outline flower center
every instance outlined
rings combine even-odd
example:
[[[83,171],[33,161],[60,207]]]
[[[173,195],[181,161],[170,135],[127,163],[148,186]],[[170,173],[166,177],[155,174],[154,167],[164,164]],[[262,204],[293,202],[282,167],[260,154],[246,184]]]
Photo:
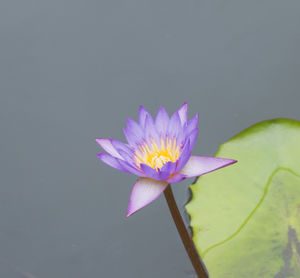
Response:
[[[160,168],[166,163],[170,161],[171,161],[170,157],[168,157],[163,155],[157,156],[156,154],[152,159],[150,164],[154,166],[156,167],[154,168]]]
[[[176,143],[176,138],[170,139],[167,137],[164,139],[162,138],[159,145],[153,140],[151,140],[151,145],[145,142],[136,149],[135,154],[136,164],[139,168],[142,163],[147,165],[158,171],[168,162],[176,162],[179,157],[181,152],[181,147]]]

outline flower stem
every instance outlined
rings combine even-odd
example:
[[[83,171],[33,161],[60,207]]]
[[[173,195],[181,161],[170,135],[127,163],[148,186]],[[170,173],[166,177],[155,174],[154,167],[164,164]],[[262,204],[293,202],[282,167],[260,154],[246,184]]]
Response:
[[[198,277],[199,278],[207,278],[209,277],[207,273],[204,265],[202,262],[200,257],[197,252],[193,242],[186,228],[180,213],[176,204],[172,190],[171,185],[168,185],[164,192],[165,197],[170,211],[176,226],[179,234],[193,266]]]

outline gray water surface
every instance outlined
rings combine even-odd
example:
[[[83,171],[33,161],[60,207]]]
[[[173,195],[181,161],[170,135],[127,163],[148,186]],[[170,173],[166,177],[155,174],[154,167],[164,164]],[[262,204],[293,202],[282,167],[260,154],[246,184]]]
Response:
[[[0,278],[90,278],[95,277],[114,278],[193,277],[193,270],[178,236],[163,198],[127,219],[125,214],[134,177],[114,170],[98,161],[97,154],[101,150],[93,140],[97,137],[110,137],[123,140],[122,130],[126,117],[137,118],[138,105],[143,104],[153,115],[162,104],[171,113],[186,101],[190,104],[190,115],[200,112],[200,131],[194,154],[213,155],[219,145],[241,130],[259,121],[276,117],[288,117],[300,120],[300,30],[300,1],[264,0],[186,0],[84,0],[5,0],[0,2],[0,141],[1,153],[0,162],[1,174],[0,197]],[[182,213],[187,197],[188,180],[173,186]]]

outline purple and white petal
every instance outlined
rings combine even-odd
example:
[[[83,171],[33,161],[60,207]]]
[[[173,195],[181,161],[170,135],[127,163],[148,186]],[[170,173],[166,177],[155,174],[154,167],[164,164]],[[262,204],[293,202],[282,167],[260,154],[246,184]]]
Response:
[[[145,125],[146,117],[149,116],[152,118],[151,114],[143,107],[145,106],[140,106],[139,111],[139,123],[142,128],[145,128]]]
[[[188,134],[196,128],[197,128],[199,119],[199,115],[198,113],[188,121],[187,124],[184,129],[184,133],[187,134]]]
[[[130,172],[125,169],[124,169],[120,163],[121,160],[118,159],[108,154],[104,153],[99,153],[98,156],[100,160],[111,167],[112,167],[118,170],[126,172]]]
[[[176,111],[172,116],[169,122],[167,132],[167,137],[168,135],[171,140],[173,137],[177,137],[177,136],[180,132],[182,130],[180,117],[179,116],[178,111]]]
[[[165,163],[162,168],[158,171],[150,166],[145,164],[141,164],[140,166],[145,175],[149,178],[157,180],[164,180],[168,178],[174,171],[176,166],[176,163],[170,162]]]
[[[235,160],[222,158],[211,157],[201,156],[191,156],[190,158],[184,167],[184,168],[179,172],[189,178],[192,177],[196,177],[216,170],[234,163],[238,161]]]
[[[159,180],[164,180],[168,178],[171,174],[173,174],[176,168],[176,162],[172,162],[170,161],[163,165],[164,166],[160,169],[159,176]]]
[[[127,120],[127,126],[128,127],[124,128],[124,134],[128,142],[131,146],[135,146],[135,145],[140,143],[144,138],[144,132],[140,126],[133,120],[129,118]]]
[[[189,133],[188,137],[190,141],[190,146],[191,150],[192,150],[194,146],[198,136],[198,128],[195,128],[194,130]]]
[[[187,121],[187,116],[188,104],[186,103],[184,103],[180,109],[178,111],[179,116],[181,121],[181,125],[184,126],[184,125]]]
[[[134,175],[143,177],[145,176],[143,172],[138,169],[135,165],[129,162],[121,160],[119,160],[119,163],[124,170],[129,173],[134,174]]]
[[[117,158],[122,159],[122,158],[118,152],[115,148],[112,143],[112,139],[98,138],[94,140],[107,152],[107,153]]]
[[[147,177],[151,179],[159,180],[159,172],[154,169],[148,165],[147,165],[143,163],[141,163],[140,166],[141,169],[145,175]]]
[[[155,126],[153,119],[151,116],[147,116],[146,118],[145,125],[145,138],[149,146],[153,145],[152,144],[151,140],[154,140],[159,147],[160,143],[160,138]]]
[[[170,184],[175,184],[185,179],[187,177],[179,173],[176,173],[172,175],[166,179],[166,182]]]
[[[111,143],[115,149],[116,150],[117,150],[120,155],[120,150],[123,150],[121,151],[125,152],[129,155],[133,155],[134,151],[134,149],[130,146],[124,143],[114,139],[111,139]]]
[[[160,107],[157,114],[155,119],[155,123],[156,129],[160,135],[165,136],[165,134],[166,134],[169,122],[169,116],[167,112],[164,107]]]
[[[191,140],[187,139],[185,145],[184,145],[180,156],[177,162],[176,172],[180,171],[185,165],[189,159],[190,158],[192,149],[191,149],[190,145],[190,141]]]
[[[135,165],[134,156],[131,154],[129,154],[121,149],[118,150],[118,151],[122,157],[122,161],[123,160],[128,163],[128,164],[133,166],[135,169]]]
[[[147,178],[141,178],[137,180],[137,181],[134,185],[131,194],[126,216],[128,217],[129,216],[141,209],[152,202],[159,197],[168,185],[168,183],[164,181],[158,181]]]

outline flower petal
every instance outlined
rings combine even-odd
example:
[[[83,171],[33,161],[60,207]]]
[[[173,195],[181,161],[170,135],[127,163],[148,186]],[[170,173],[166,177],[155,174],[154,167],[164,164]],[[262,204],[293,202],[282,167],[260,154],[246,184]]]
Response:
[[[108,153],[113,156],[117,158],[122,159],[122,158],[118,152],[115,148],[112,143],[112,139],[98,138],[96,138],[95,141]]]
[[[149,166],[145,164],[140,164],[140,166],[145,175],[149,178],[157,180],[164,180],[168,178],[174,171],[176,166],[176,163],[170,162],[165,163],[162,168],[158,171]]]
[[[158,111],[156,116],[155,121],[156,130],[157,130],[159,134],[164,136],[166,133],[169,121],[169,116],[167,112],[164,107],[160,107]]]
[[[132,165],[134,165],[135,162],[133,156],[124,151],[120,149],[121,150],[118,150],[121,156],[122,156],[122,160],[123,160],[129,164]]]
[[[172,162],[170,161],[163,165],[163,166],[160,171],[160,178],[164,180],[169,177],[173,172],[174,174],[174,172],[176,168],[176,164],[178,163],[174,162]]]
[[[128,127],[124,128],[124,134],[128,142],[131,146],[134,146],[139,143],[144,139],[144,133],[140,126],[133,120],[129,118],[127,120],[127,126]]]
[[[142,128],[146,127],[145,126],[145,123],[147,115],[148,115],[152,118],[151,114],[143,107],[145,106],[140,106],[139,111],[139,123]]]
[[[158,172],[154,169],[148,165],[147,165],[143,163],[140,164],[141,169],[146,176],[147,177],[151,179],[159,180],[159,172]]]
[[[169,122],[167,131],[168,137],[172,139],[173,137],[177,137],[178,134],[182,131],[181,122],[178,111],[176,111],[172,116]]]
[[[99,159],[103,161],[105,164],[109,165],[109,166],[114,168],[125,172],[130,172],[126,170],[125,170],[120,163],[121,160],[118,159],[108,154],[104,153],[99,153],[98,155]]]
[[[187,177],[179,173],[176,173],[167,178],[166,181],[167,182],[170,184],[174,184],[179,182],[185,179]]]
[[[188,104],[186,103],[184,103],[180,109],[179,108],[178,112],[181,122],[182,127],[186,122],[187,120],[187,116]]]
[[[186,126],[184,130],[184,133],[187,134],[188,134],[196,128],[197,128],[198,125],[199,115],[198,113],[188,121]]]
[[[126,153],[131,156],[133,156],[134,152],[134,149],[132,148],[128,145],[124,143],[114,139],[111,139],[111,143],[112,145],[118,153],[122,156],[121,152],[119,151],[122,151]]]
[[[179,158],[177,162],[176,172],[177,170],[177,172],[181,170],[185,165],[189,159],[190,158],[192,149],[191,150],[190,144],[190,140],[188,139],[185,144],[183,148]]]
[[[156,199],[158,198],[168,185],[168,183],[164,181],[158,181],[147,178],[141,178],[137,180],[137,181],[134,185],[131,194],[126,216],[128,217],[139,210],[152,202]]]
[[[157,145],[160,145],[159,135],[158,135],[152,116],[146,116],[145,125],[145,135],[146,141],[147,141],[149,146],[153,145],[152,144],[152,140],[154,140]]]
[[[132,163],[126,161],[120,160],[119,161],[119,162],[123,169],[125,169],[126,172],[133,174],[137,176],[145,176],[142,171],[141,171]]]
[[[187,177],[196,177],[213,171],[237,162],[236,160],[221,158],[212,157],[198,156],[191,156],[190,158],[184,167],[180,172],[182,174],[186,176]]]
[[[188,136],[190,141],[190,146],[191,150],[192,150],[194,146],[198,136],[198,128],[195,128],[194,130],[190,132]]]

